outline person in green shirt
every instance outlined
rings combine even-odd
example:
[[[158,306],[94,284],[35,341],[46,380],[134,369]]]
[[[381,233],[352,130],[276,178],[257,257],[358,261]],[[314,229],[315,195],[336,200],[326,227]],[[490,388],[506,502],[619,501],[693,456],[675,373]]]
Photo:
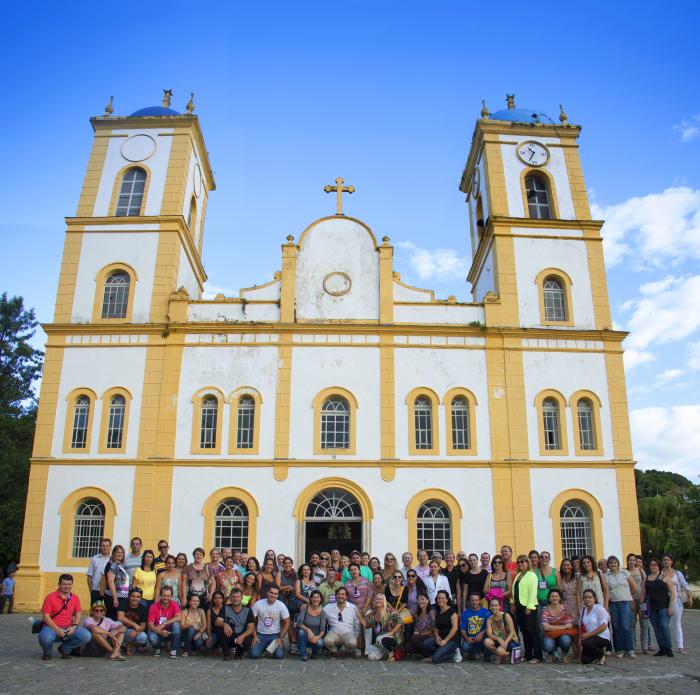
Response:
[[[360,576],[366,579],[371,583],[373,578],[373,573],[369,565],[361,565],[361,556],[358,550],[352,550],[350,557],[350,562],[358,565],[360,569]],[[343,571],[341,577],[341,581],[344,585],[351,577],[348,565]]]
[[[322,605],[325,606],[330,603],[335,603],[336,598],[335,593],[337,589],[344,585],[341,582],[337,581],[337,574],[336,569],[330,566],[327,570],[326,580],[319,585],[318,589],[322,595]]]

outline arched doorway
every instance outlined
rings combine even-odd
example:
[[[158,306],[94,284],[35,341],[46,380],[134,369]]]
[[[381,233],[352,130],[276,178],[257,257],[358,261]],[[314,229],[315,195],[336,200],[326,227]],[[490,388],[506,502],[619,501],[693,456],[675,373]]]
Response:
[[[304,558],[312,552],[337,548],[344,555],[349,555],[352,549],[362,549],[363,539],[363,518],[361,505],[353,494],[340,488],[327,488],[317,493],[308,504],[304,513]]]

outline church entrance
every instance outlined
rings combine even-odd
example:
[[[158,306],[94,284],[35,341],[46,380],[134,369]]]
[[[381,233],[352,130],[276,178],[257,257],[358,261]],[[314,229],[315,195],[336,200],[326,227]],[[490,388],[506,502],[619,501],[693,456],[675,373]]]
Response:
[[[306,559],[311,552],[329,551],[335,548],[339,549],[342,555],[349,555],[351,550],[356,549],[361,550],[363,534],[363,522],[361,508],[356,498],[347,491],[334,488],[329,488],[317,494],[311,501],[306,509],[304,540],[305,544],[304,553]]]

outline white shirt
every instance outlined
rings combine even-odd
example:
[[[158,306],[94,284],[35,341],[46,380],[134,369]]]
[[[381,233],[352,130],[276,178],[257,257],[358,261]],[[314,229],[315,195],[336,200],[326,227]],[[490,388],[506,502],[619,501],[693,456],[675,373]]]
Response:
[[[102,577],[107,563],[111,560],[111,555],[103,556],[101,553],[91,557],[87,574],[91,579],[91,589],[94,591],[99,591]]]
[[[443,590],[447,592],[450,597],[451,595],[451,591],[448,578],[445,575],[439,574],[436,578],[431,575],[424,579],[426,586],[428,598],[431,604],[435,604],[438,590]]]
[[[257,619],[257,623],[256,630],[258,634],[267,635],[278,634],[281,630],[281,622],[290,617],[289,611],[284,603],[278,600],[271,604],[268,599],[261,599],[253,604],[252,608],[253,614]]]
[[[324,607],[329,630],[341,635],[354,633],[359,631],[359,621],[357,615],[357,611],[354,605],[347,603],[341,612],[337,604],[329,604]],[[342,620],[338,617],[342,614]]]
[[[601,604],[594,604],[590,612],[585,607],[582,613],[581,620],[585,632],[589,633],[595,631],[600,625],[605,624],[607,628],[597,636],[607,640],[611,639],[610,629],[607,626],[610,620],[607,610]]]

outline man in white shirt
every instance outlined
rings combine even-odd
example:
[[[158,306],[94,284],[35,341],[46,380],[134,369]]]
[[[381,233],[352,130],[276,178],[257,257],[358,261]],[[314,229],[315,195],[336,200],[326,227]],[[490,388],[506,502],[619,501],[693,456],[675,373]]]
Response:
[[[347,590],[343,586],[336,590],[336,603],[330,603],[324,607],[328,628],[324,641],[325,646],[329,651],[331,660],[337,658],[341,645],[346,653],[354,656],[357,645],[357,636],[361,627],[364,627],[364,620],[355,606],[347,602]]]
[[[127,554],[123,562],[123,566],[129,577],[130,584],[134,573],[141,566],[142,552],[142,540],[138,537],[131,538],[130,547],[131,552]]]
[[[413,554],[407,551],[402,554],[402,566],[400,569],[402,573],[404,578],[404,582],[406,582],[408,570],[412,569],[413,561]]]
[[[290,626],[290,614],[285,604],[278,600],[279,594],[279,587],[273,586],[268,589],[267,598],[258,600],[252,607],[252,612],[256,619],[256,631],[254,635],[249,657],[255,659],[263,657],[265,651],[270,651],[274,659],[284,659],[284,649],[283,642]]]
[[[418,550],[417,554],[418,564],[414,569],[418,575],[425,583],[430,573],[428,554],[425,550]]]
[[[111,540],[103,537],[100,541],[100,552],[91,558],[87,573],[87,581],[91,599],[91,605],[97,601],[104,600],[100,588],[102,579],[106,565],[111,560]]]

